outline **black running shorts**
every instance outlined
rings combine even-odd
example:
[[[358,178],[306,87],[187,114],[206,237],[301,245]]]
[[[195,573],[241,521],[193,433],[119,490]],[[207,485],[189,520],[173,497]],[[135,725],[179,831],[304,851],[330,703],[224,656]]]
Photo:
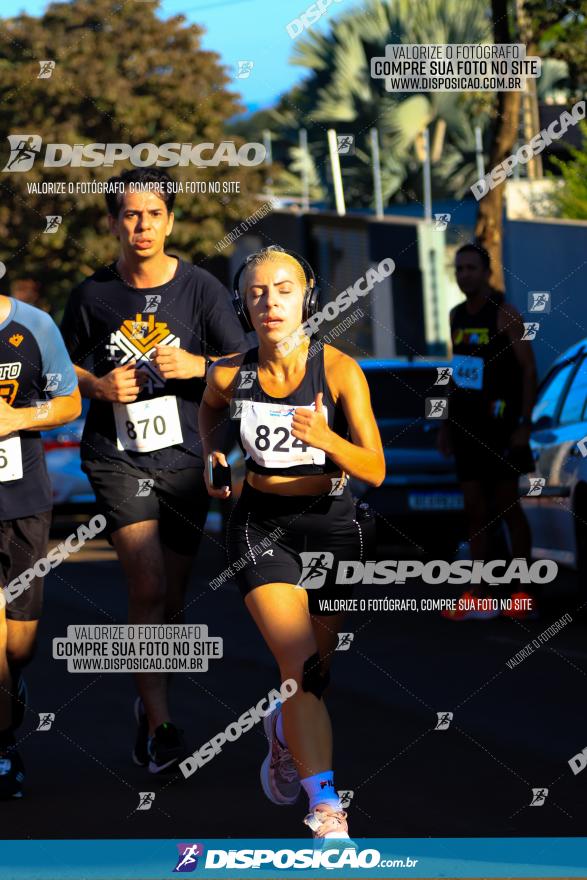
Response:
[[[320,610],[319,599],[350,599],[354,586],[335,583],[339,560],[365,562],[366,542],[362,526],[355,520],[355,505],[348,485],[339,496],[319,495],[287,496],[261,492],[253,488],[245,481],[242,493],[232,513],[227,527],[226,540],[228,559],[236,581],[243,596],[257,587],[268,583],[279,582],[300,586],[307,589],[310,613],[326,615],[337,612]]]
[[[0,570],[1,586],[5,587],[20,576],[25,571],[34,569],[35,563],[47,556],[49,530],[51,522],[51,510],[41,513],[16,519],[0,521]],[[6,618],[12,620],[30,621],[37,620],[41,617],[43,602],[43,576],[33,576],[30,580],[26,578],[27,588],[21,591],[14,590],[15,599],[6,598]]]
[[[82,468],[88,476],[96,497],[99,510],[106,518],[109,535],[124,526],[149,520],[158,520],[161,542],[175,552],[187,555],[194,555],[198,548],[206,520],[210,502],[201,467],[187,468],[176,470],[144,469],[117,460],[83,461]]]

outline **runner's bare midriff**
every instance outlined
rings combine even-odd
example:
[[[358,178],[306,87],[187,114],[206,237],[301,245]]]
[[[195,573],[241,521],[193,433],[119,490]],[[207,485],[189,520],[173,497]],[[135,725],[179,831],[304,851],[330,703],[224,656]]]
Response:
[[[263,475],[249,470],[246,477],[247,482],[258,491],[282,495],[317,495],[329,493],[332,487],[331,478],[335,477],[340,478],[342,473],[338,471],[327,474],[320,474],[313,476],[299,476],[283,477],[279,475]]]

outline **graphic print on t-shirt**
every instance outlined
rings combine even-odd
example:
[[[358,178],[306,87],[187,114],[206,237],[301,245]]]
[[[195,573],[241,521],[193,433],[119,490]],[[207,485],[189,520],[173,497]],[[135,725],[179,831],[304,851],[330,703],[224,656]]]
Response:
[[[134,319],[125,320],[119,329],[110,334],[110,343],[106,345],[111,360],[115,361],[119,367],[135,359],[137,363],[137,367],[147,374],[146,390],[151,393],[156,389],[161,388],[165,385],[165,381],[150,358],[155,351],[155,345],[167,345],[179,348],[181,344],[181,339],[170,331],[165,321],[156,321],[153,313],[144,314],[138,313]]]
[[[11,406],[15,401],[19,386],[19,382],[17,380],[21,373],[22,366],[22,362],[12,362],[8,363],[0,363],[0,398],[4,399]]]

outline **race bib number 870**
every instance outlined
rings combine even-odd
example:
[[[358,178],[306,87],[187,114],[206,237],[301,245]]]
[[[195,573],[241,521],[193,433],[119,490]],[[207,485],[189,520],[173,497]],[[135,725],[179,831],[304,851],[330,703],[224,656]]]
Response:
[[[291,425],[295,410],[299,408],[314,409],[314,403],[304,407],[291,406],[252,401],[245,401],[240,421],[241,439],[248,457],[252,457],[261,467],[286,468],[304,464],[325,464],[325,451],[307,445],[292,434]],[[323,407],[324,416],[327,420],[327,408]]]
[[[140,452],[149,452],[183,443],[183,439],[176,396],[168,395],[149,400],[127,404],[113,404],[116,427],[118,449]]]

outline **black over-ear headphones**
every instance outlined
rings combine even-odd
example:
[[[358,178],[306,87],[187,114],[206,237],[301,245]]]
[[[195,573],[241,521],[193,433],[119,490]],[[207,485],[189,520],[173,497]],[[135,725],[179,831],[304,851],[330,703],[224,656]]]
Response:
[[[304,296],[302,314],[302,322],[306,321],[316,313],[318,306],[319,292],[314,271],[308,262],[299,254],[281,247],[272,245],[265,250],[289,255],[298,261],[302,267],[306,278],[306,286]],[[239,287],[240,277],[248,265],[260,252],[256,252],[247,257],[235,274],[233,282],[233,305],[244,329],[248,332],[254,330],[246,302],[246,297],[241,294]]]

